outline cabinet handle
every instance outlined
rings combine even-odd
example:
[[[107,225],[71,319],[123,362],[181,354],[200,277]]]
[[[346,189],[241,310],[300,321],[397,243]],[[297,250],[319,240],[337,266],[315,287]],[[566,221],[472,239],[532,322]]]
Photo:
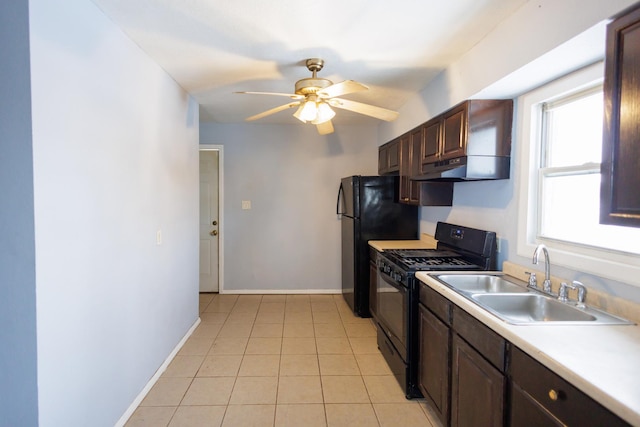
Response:
[[[549,398],[553,401],[557,401],[559,396],[558,392],[552,389],[548,392],[548,394]]]

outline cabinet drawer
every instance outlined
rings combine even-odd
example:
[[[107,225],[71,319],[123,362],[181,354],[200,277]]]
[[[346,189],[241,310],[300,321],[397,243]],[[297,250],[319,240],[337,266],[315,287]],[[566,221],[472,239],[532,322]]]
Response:
[[[582,392],[516,347],[512,345],[510,371],[511,380],[525,393],[530,396],[555,417],[565,424],[573,426],[629,426],[625,422]]]
[[[506,340],[486,326],[458,307],[454,305],[453,310],[453,327],[458,334],[470,344],[501,372],[505,371]]]
[[[442,321],[447,325],[451,325],[451,315],[452,303],[444,297],[432,289],[427,285],[419,281],[420,285],[419,294],[419,299],[422,304],[428,308]]]

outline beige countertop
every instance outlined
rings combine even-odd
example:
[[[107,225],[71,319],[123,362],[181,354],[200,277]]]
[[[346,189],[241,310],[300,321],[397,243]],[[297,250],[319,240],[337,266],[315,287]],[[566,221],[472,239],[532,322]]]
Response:
[[[423,233],[420,240],[371,240],[368,242],[371,247],[381,252],[385,250],[400,249],[431,249],[436,247],[437,241],[430,235]]]
[[[640,426],[640,325],[569,325],[565,326],[551,325],[512,325],[502,321],[471,301],[430,276],[428,272],[418,272],[415,277],[425,283],[512,343],[617,415],[632,425]]]

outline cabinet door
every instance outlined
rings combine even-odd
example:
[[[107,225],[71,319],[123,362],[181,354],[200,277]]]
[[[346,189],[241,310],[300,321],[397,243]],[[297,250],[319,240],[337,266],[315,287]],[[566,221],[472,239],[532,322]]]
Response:
[[[497,427],[503,425],[503,411],[505,388],[505,379],[503,375],[461,338],[457,334],[453,334],[452,355],[452,371],[451,426]]]
[[[400,137],[399,145],[400,147],[400,181],[399,198],[401,203],[411,204],[410,191],[410,181],[409,179],[411,171],[411,153],[410,134],[406,134]]]
[[[423,128],[420,127],[411,132],[410,139],[410,177],[420,175],[421,171],[421,153],[423,142]],[[409,204],[420,204],[420,191],[421,183],[418,181],[410,181],[409,186]]]
[[[388,144],[386,144],[379,147],[378,166],[378,175],[382,175],[386,174],[389,168],[388,165],[388,152],[389,154]]]
[[[388,167],[387,172],[392,173],[399,172],[400,164],[400,144],[398,139],[389,143],[388,144]]]
[[[420,304],[419,317],[419,349],[418,386],[423,394],[431,403],[444,426],[448,424],[449,400],[450,356],[450,328],[441,321],[432,313]]]
[[[455,158],[464,155],[466,146],[466,122],[468,107],[468,101],[451,110],[444,117],[443,124],[442,147],[440,160]]]
[[[602,163],[601,200],[600,223],[616,225],[640,227],[640,168],[638,164],[640,157],[640,85],[640,9],[636,9],[612,22],[607,28],[607,38],[604,87],[605,109],[604,133]]]
[[[423,130],[424,133],[421,164],[428,164],[436,162],[439,158],[441,137],[441,121],[439,117],[426,123]]]

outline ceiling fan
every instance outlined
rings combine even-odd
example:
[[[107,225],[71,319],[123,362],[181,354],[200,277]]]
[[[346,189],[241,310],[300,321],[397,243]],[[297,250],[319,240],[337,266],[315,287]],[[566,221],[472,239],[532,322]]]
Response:
[[[371,105],[344,99],[338,97],[344,95],[369,89],[364,85],[352,80],[348,80],[335,84],[330,80],[317,77],[317,73],[323,68],[324,60],[317,58],[306,59],[306,67],[312,73],[312,77],[299,80],[295,83],[295,94],[267,92],[235,92],[243,94],[272,95],[289,97],[295,101],[274,108],[247,118],[247,121],[256,120],[293,107],[298,107],[293,116],[305,123],[316,124],[318,132],[322,135],[332,133],[334,129],[331,120],[336,114],[331,107],[347,110],[386,121],[393,121],[400,114],[394,111]]]

